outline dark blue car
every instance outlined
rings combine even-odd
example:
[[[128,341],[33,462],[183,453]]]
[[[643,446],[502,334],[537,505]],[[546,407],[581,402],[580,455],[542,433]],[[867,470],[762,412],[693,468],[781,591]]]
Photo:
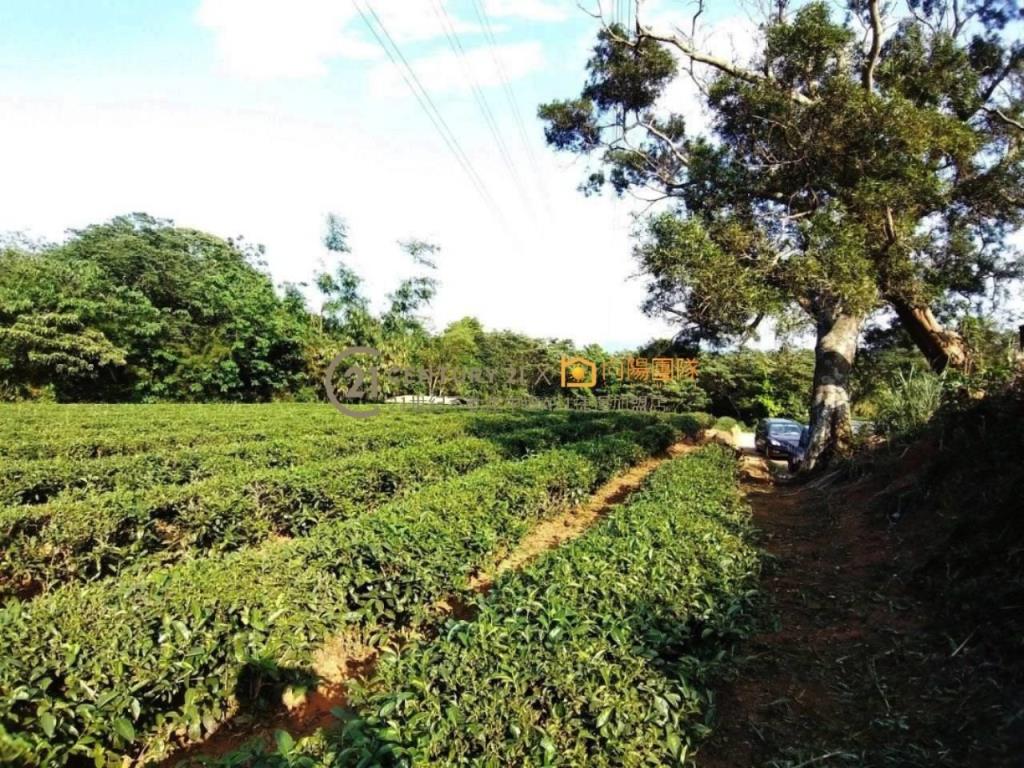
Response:
[[[792,467],[800,461],[806,448],[810,432],[806,426],[792,419],[776,418],[770,418],[759,421],[755,431],[755,447],[758,452],[763,454],[768,458],[782,458],[787,459]]]

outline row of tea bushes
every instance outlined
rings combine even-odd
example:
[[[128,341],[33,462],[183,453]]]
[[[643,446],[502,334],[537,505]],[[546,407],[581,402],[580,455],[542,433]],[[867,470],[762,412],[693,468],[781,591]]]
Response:
[[[158,554],[165,561],[201,551],[238,549],[276,535],[299,536],[324,519],[340,519],[371,510],[393,496],[470,470],[502,457],[512,457],[621,429],[624,423],[644,424],[659,423],[650,417],[623,414],[567,422],[553,418],[545,426],[529,426],[504,432],[494,439],[501,449],[481,438],[458,437],[467,427],[466,423],[425,420],[419,433],[396,429],[396,442],[417,439],[410,445],[279,469],[261,469],[245,463],[219,464],[221,471],[192,483],[154,483],[135,490],[146,474],[120,478],[126,489],[94,493],[63,495],[44,505],[0,508],[0,595],[50,589],[66,581],[87,580],[120,572],[145,557]],[[128,456],[87,461],[125,465]],[[143,467],[160,467],[159,455],[151,455]]]
[[[472,436],[490,439],[513,457],[542,444],[546,447],[624,429],[640,428],[658,420],[654,415],[626,413],[510,413],[467,411],[426,412],[421,414],[397,413],[352,428],[353,418],[325,422],[322,414],[309,414],[303,421],[268,422],[248,432],[240,424],[202,434],[200,439],[189,440],[184,434],[165,431],[151,432],[151,424],[137,422],[139,411],[124,406],[125,423],[88,437],[78,431],[59,431],[60,442],[47,445],[43,436],[23,436],[25,443],[0,445],[0,505],[42,504],[65,492],[86,493],[145,487],[159,483],[178,483],[209,476],[241,466],[279,467],[395,447],[426,437],[437,439]],[[669,418],[676,421],[697,418],[697,414]],[[13,407],[0,405],[0,414]]]
[[[253,443],[304,438],[313,447],[320,441],[352,439],[356,442],[406,429],[419,432],[424,423],[458,422],[473,430],[510,429],[536,423],[548,424],[614,416],[619,414],[578,414],[570,412],[489,411],[453,408],[439,409],[392,408],[385,411],[379,418],[359,420],[343,416],[328,405],[265,405],[256,407],[203,405],[187,406],[70,406],[0,405],[0,459],[91,458],[145,452],[166,452],[247,441]]]
[[[205,405],[188,406],[136,405],[70,405],[52,406],[0,404],[0,456],[8,459],[87,458],[152,451],[163,451],[235,442],[240,438],[255,442],[301,434],[313,437],[323,437],[365,434],[422,422],[424,414],[401,412],[388,417],[386,426],[380,418],[367,423],[342,416],[326,406],[284,406],[268,405],[256,407]],[[448,411],[429,414],[442,419],[461,418],[464,414]]]
[[[454,622],[437,640],[409,650],[383,663],[377,683],[361,700],[368,719],[351,723],[346,744],[364,756],[386,750],[408,763],[426,764],[629,766],[681,764],[690,745],[704,733],[711,702],[708,682],[720,654],[743,635],[755,591],[759,560],[743,533],[748,513],[737,489],[735,462],[730,450],[712,449],[663,465],[642,492],[586,536],[544,558],[523,573],[504,580],[483,603],[476,622]]]
[[[385,424],[358,432],[323,434],[317,431],[267,436],[263,440],[232,433],[196,446],[167,445],[138,452],[115,451],[96,458],[62,457],[5,460],[0,463],[0,503],[11,505],[43,504],[65,494],[81,495],[144,488],[154,485],[183,483],[249,467],[285,467],[312,461],[349,456],[362,452],[388,449],[426,438],[443,439],[471,436],[471,424],[464,418],[437,418],[411,423]]]
[[[267,441],[295,445],[295,438],[304,438],[314,449],[320,441],[361,441],[407,429],[418,431],[424,423],[458,422],[466,426],[466,434],[489,438],[507,431],[532,426],[581,425],[593,420],[615,421],[627,429],[656,417],[652,414],[620,412],[488,410],[448,408],[398,407],[383,408],[380,417],[364,421],[344,417],[325,404],[202,405],[0,405],[0,460],[83,459],[147,452],[167,453],[180,450],[244,443],[251,446]],[[707,419],[703,414],[683,416],[689,419]]]
[[[734,455],[724,448],[711,448],[662,464],[642,490],[581,538],[540,558],[521,572],[507,574],[479,604],[474,620],[452,621],[436,636],[383,656],[374,679],[351,697],[355,711],[338,730],[295,744],[287,734],[279,734],[275,753],[256,743],[214,763],[220,768],[235,766],[289,767],[389,765],[504,766],[682,766],[694,744],[707,734],[712,705],[711,684],[728,659],[731,647],[749,631],[760,561],[748,537],[748,509],[738,493]]]
[[[367,515],[318,526],[307,537],[230,554],[186,561],[172,567],[133,572],[89,585],[70,585],[28,602],[9,601],[0,611],[0,647],[8,649],[0,660],[0,758],[10,764],[59,765],[90,760],[98,765],[119,764],[123,756],[160,752],[181,733],[197,739],[226,716],[241,690],[258,691],[290,669],[308,670],[311,655],[327,638],[345,629],[384,634],[430,618],[437,601],[464,587],[473,572],[520,538],[534,521],[583,498],[613,472],[665,447],[679,434],[663,423],[628,437],[609,437],[515,461],[499,461],[460,477],[432,485]]]
[[[146,556],[159,554],[164,561],[187,554],[236,549],[263,541],[274,535],[300,536],[325,519],[342,519],[372,510],[396,495],[467,472],[502,457],[490,442],[477,438],[458,438],[438,442],[432,439],[401,448],[360,453],[353,457],[279,469],[249,469],[244,467],[185,485],[165,485],[143,490],[118,491],[63,500],[39,507],[18,507],[0,511],[0,597],[5,588],[28,582],[47,591],[69,581],[92,579],[120,572]]]
[[[308,446],[313,449],[325,442],[337,443],[342,450],[348,441],[356,447],[403,432],[419,433],[425,424],[460,424],[466,428],[493,423],[509,428],[532,422],[527,414],[511,412],[501,413],[453,409],[418,412],[400,410],[366,421],[344,417],[325,404],[312,411],[309,407],[281,410],[268,405],[266,414],[257,412],[247,419],[214,418],[220,413],[217,406],[176,406],[180,413],[189,415],[180,422],[166,424],[150,415],[149,406],[103,406],[112,412],[112,422],[69,421],[59,409],[52,419],[29,427],[22,416],[39,406],[0,405],[0,414],[9,417],[0,432],[14,432],[0,446],[0,457],[7,460],[60,458],[69,459],[90,459],[147,452],[169,453],[243,443],[250,445],[271,442]],[[207,413],[212,421],[200,418]],[[67,406],[76,409],[88,406]]]

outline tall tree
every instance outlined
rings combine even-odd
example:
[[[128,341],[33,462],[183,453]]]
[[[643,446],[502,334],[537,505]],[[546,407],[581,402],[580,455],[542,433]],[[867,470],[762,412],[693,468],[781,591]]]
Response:
[[[229,241],[142,214],[131,214],[72,233],[67,242],[34,251],[7,249],[0,277],[0,355],[11,361],[9,377],[28,376],[34,386],[50,386],[59,399],[114,400],[190,399],[265,400],[295,388],[303,369],[302,345],[268,277],[259,270],[260,249]]]
[[[437,290],[437,281],[432,274],[436,267],[435,259],[440,250],[440,246],[421,240],[398,241],[399,248],[409,256],[419,273],[403,279],[387,297],[389,304],[383,312],[375,314],[363,289],[362,277],[346,262],[351,254],[347,222],[334,213],[328,215],[323,243],[337,260],[333,270],[316,274],[316,286],[324,297],[319,315],[324,344],[320,353],[322,370],[337,352],[339,346],[368,346],[377,349],[380,354],[377,364],[384,369],[407,368],[416,352],[428,343],[429,333],[425,320],[420,314],[431,302]],[[384,394],[391,394],[386,380]]]
[[[939,325],[929,303],[953,290],[980,290],[989,280],[1019,274],[1019,256],[1005,248],[1005,236],[1021,223],[1023,170],[1020,156],[1021,52],[980,27],[968,44],[964,42],[968,21],[951,33],[938,23],[945,3],[931,0],[910,5],[912,13],[883,44],[878,3],[855,3],[845,24],[833,21],[824,3],[808,3],[791,14],[782,2],[762,27],[759,55],[747,65],[700,52],[691,35],[659,33],[638,23],[635,31],[604,25],[588,67],[590,75],[580,98],[541,105],[548,140],[555,148],[598,157],[601,166],[586,182],[588,192],[609,184],[617,193],[654,191],[653,201],[667,201],[667,211],[651,218],[636,252],[651,279],[646,310],[682,316],[712,338],[737,338],[769,315],[784,313],[794,303],[810,317],[817,335],[808,468],[843,446],[849,434],[849,379],[864,318],[886,302],[893,307],[936,369],[967,361],[961,337]],[[702,92],[713,117],[713,136],[687,135],[685,122],[662,98],[666,86],[679,74],[678,55],[713,72]],[[1004,3],[974,3],[960,15],[990,21],[989,31],[1010,20]],[[852,24],[861,14],[871,30],[863,47]],[[921,40],[934,62],[912,46]]]
[[[323,271],[315,275],[316,286],[324,297],[320,308],[321,328],[330,335],[343,337],[347,345],[374,345],[379,339],[379,324],[371,313],[368,299],[362,294],[362,279],[344,260],[351,254],[347,222],[336,214],[330,212],[326,219],[326,230],[322,241],[327,250],[338,259],[333,271]]]

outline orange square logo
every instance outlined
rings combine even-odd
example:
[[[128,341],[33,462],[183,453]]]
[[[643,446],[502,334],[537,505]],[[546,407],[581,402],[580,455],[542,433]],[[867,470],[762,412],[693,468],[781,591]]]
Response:
[[[593,388],[597,383],[597,368],[595,363],[585,358],[579,357],[570,357],[561,359],[561,387],[566,388]]]

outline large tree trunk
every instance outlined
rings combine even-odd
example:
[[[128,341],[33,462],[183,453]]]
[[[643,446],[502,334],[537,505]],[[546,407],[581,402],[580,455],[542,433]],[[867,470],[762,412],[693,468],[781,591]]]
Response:
[[[825,464],[835,455],[843,453],[848,449],[851,435],[849,382],[856,354],[859,336],[865,316],[840,313],[827,313],[816,319],[817,331],[810,426],[810,438],[801,470],[807,472]]]
[[[927,360],[935,373],[941,373],[947,368],[961,371],[967,369],[970,361],[969,348],[960,333],[943,328],[928,306],[915,304],[900,298],[890,298],[890,302],[905,329]]]

